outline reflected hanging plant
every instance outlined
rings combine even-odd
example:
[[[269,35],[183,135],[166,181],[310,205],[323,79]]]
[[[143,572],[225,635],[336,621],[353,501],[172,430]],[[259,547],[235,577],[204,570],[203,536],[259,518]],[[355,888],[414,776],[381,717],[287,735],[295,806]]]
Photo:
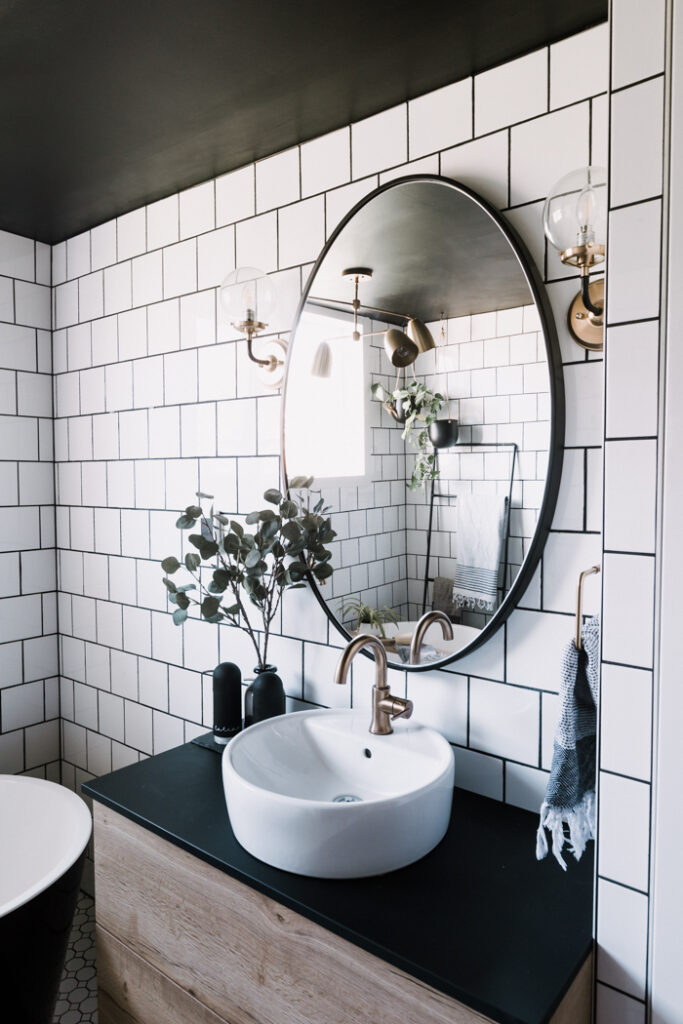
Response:
[[[312,476],[292,478],[288,497],[275,488],[264,492],[264,500],[274,507],[251,512],[245,518],[245,526],[256,526],[255,532],[248,532],[241,523],[214,510],[213,496],[198,491],[197,499],[212,502],[207,513],[200,504],[188,506],[175,523],[180,531],[196,530],[186,538],[195,551],[189,551],[182,561],[170,555],[160,563],[165,575],[162,581],[174,606],[173,621],[179,626],[188,618],[190,605],[198,606],[201,618],[213,623],[225,623],[242,629],[249,635],[257,654],[259,671],[267,664],[267,651],[271,627],[285,590],[305,588],[309,572],[321,586],[332,576],[331,553],[325,546],[336,537],[322,496],[313,503]],[[170,578],[183,568],[193,582],[180,585]],[[263,622],[258,631],[248,615],[255,607]]]
[[[416,490],[438,476],[435,454],[430,442],[428,430],[430,424],[436,420],[445,402],[444,396],[431,390],[424,381],[415,378],[408,383],[397,387],[392,392],[388,392],[381,383],[372,383],[371,390],[374,398],[384,403],[385,410],[388,405],[396,411],[392,415],[403,424],[402,439],[417,449],[417,453],[408,485],[409,489]]]

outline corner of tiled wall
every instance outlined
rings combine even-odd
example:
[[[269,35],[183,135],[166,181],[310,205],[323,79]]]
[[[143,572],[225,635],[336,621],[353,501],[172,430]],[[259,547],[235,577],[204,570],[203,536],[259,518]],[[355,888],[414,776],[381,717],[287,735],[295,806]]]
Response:
[[[60,781],[60,763],[55,544],[50,272],[50,246],[0,230],[0,772],[22,772]]]

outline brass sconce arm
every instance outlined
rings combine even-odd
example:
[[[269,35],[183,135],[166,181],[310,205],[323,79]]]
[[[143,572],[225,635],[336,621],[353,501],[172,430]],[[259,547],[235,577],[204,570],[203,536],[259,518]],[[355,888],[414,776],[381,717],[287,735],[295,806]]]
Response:
[[[583,303],[587,310],[595,317],[601,317],[605,309],[601,306],[597,306],[591,301],[589,291],[590,281],[586,267],[586,272],[582,274],[581,281],[581,294]]]

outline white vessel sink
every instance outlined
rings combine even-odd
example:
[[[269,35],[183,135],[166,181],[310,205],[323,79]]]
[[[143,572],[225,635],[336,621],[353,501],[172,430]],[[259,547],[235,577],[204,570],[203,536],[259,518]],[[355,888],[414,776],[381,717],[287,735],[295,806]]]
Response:
[[[228,744],[222,756],[223,785],[232,828],[239,843],[256,858],[283,870],[318,878],[356,878],[386,873],[416,861],[428,853],[444,837],[450,817],[454,772],[453,752],[449,744],[437,731],[397,719],[392,735],[378,736],[369,733],[370,710],[316,710],[285,715],[251,726]]]

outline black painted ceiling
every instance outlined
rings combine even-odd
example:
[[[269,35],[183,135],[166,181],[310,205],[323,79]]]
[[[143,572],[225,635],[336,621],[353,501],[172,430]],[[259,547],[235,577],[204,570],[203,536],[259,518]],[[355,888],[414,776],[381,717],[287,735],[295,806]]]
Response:
[[[341,126],[605,20],[608,0],[374,0],[331,3],[319,0],[0,0],[0,227],[52,243],[153,200]]]

